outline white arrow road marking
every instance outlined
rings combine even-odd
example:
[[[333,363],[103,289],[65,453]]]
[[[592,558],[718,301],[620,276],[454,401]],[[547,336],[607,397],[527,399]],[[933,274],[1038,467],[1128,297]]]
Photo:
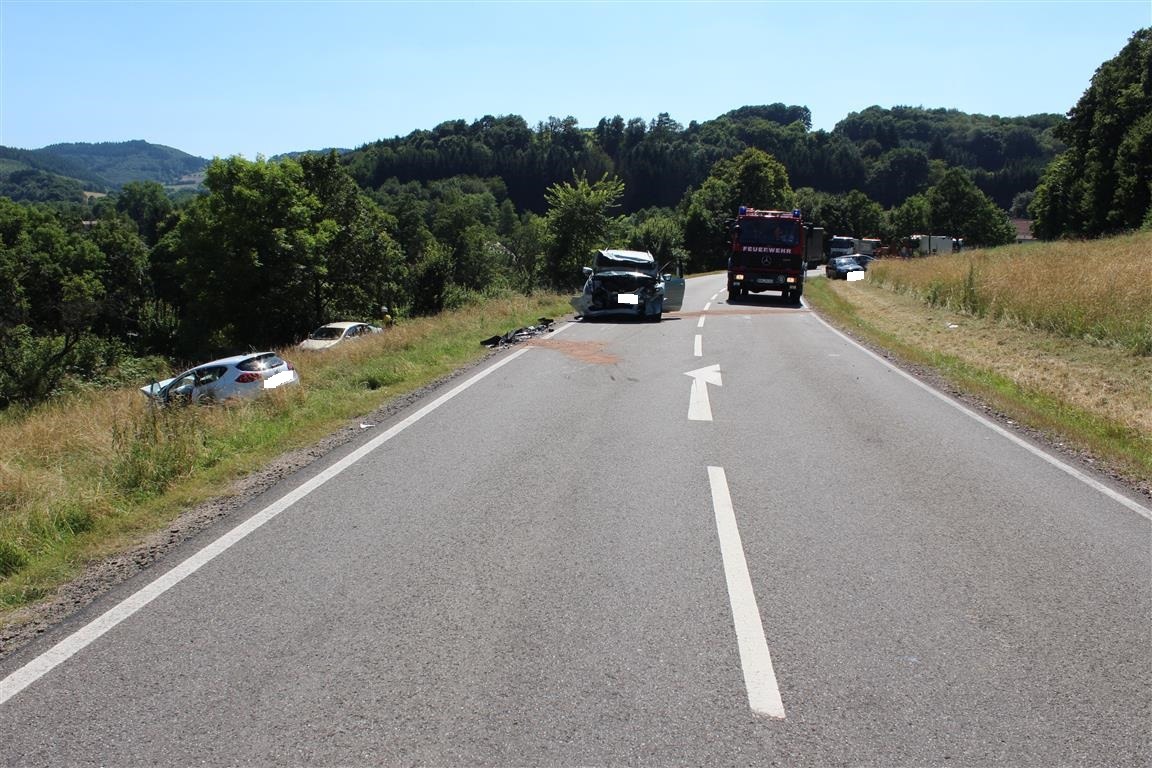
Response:
[[[685,373],[693,379],[691,388],[688,415],[688,420],[713,421],[707,389],[707,384],[722,386],[721,372],[718,363],[709,366]]]
[[[724,468],[708,466],[708,470],[715,516],[744,679],[750,707],[754,712],[776,718],[785,719],[785,713],[759,610],[753,590],[725,474]]]

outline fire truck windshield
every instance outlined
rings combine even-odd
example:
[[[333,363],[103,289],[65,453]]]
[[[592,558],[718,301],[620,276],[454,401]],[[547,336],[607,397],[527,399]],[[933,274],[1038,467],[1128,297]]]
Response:
[[[743,245],[793,245],[798,242],[799,222],[795,219],[746,217],[739,221],[739,242]]]

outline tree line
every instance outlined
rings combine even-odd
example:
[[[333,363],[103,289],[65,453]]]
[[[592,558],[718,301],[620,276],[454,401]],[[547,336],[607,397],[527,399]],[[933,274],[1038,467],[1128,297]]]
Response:
[[[969,169],[977,186],[1001,206],[1008,209],[1016,195],[1033,189],[1045,167],[1064,147],[1054,136],[1064,117],[1056,115],[1002,118],[915,107],[871,108],[850,115],[831,131],[812,131],[808,107],[774,105],[742,107],[710,121],[683,126],[665,112],[648,122],[639,118],[605,117],[592,129],[581,129],[574,118],[552,118],[531,128],[523,118],[514,115],[444,122],[435,128],[369,144],[345,155],[343,160],[360,185],[371,190],[391,180],[424,182],[460,175],[502,178],[517,209],[543,212],[545,190],[575,170],[596,179],[605,173],[619,177],[625,184],[623,211],[675,206],[689,189],[699,187],[715,163],[749,148],[764,150],[787,166],[793,184],[835,194],[858,190],[888,208],[928,189],[949,166]]]
[[[67,388],[133,374],[133,362],[150,355],[189,362],[224,353],[293,343],[319,324],[337,319],[376,320],[387,306],[394,316],[431,314],[504,291],[574,290],[595,247],[649,249],[667,269],[700,271],[724,266],[726,221],[741,203],[764,208],[801,209],[806,219],[831,233],[896,240],[921,231],[960,237],[971,245],[998,245],[1015,239],[1004,205],[980,184],[1066,141],[1069,147],[1036,174],[1038,186],[1030,202],[1046,236],[1094,236],[1149,223],[1149,141],[1148,35],[1146,30],[1100,71],[1066,123],[1036,117],[1029,142],[1021,123],[1002,124],[995,151],[993,121],[975,134],[959,113],[895,109],[854,114],[833,133],[812,132],[806,107],[745,107],[709,124],[681,127],[664,114],[651,121],[602,120],[594,129],[582,130],[569,118],[532,129],[513,116],[453,123],[349,153],[319,153],[278,160],[216,159],[208,166],[202,195],[174,199],[156,182],[130,182],[109,196],[84,203],[18,203],[0,196],[0,407],[37,402]],[[1104,130],[1115,152],[1088,151]],[[979,163],[979,168],[949,163],[946,157]]]

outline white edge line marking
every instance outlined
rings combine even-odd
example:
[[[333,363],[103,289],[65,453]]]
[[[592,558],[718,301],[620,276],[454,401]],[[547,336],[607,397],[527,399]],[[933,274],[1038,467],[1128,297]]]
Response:
[[[857,342],[828,323],[814,312],[812,315],[834,333],[896,373],[928,392],[933,396],[973,419],[1053,466],[1147,519],[1152,520],[1152,510],[1138,502],[1116,491],[1056,457],[1021,438],[992,421],[938,391]]]
[[[694,356],[698,357],[702,357],[702,335],[696,334],[694,342]]]
[[[736,520],[724,468],[709,466],[708,471],[718,535],[720,543],[732,613],[749,705],[753,712],[784,720],[785,712],[750,577]]]
[[[465,390],[528,351],[530,346],[514,352],[439,397],[235,527],[169,571],[148,584],[0,681],[0,706],[8,700],[109,631],[266,523],[350,467],[362,458]],[[562,326],[552,336],[571,326]]]

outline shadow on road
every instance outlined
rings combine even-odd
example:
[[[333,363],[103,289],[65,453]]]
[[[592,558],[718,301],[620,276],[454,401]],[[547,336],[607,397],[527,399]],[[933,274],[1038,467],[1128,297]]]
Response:
[[[799,298],[787,298],[777,293],[761,293],[759,294],[747,294],[735,299],[730,296],[726,299],[726,303],[733,306],[791,307],[798,308],[802,306]]]

